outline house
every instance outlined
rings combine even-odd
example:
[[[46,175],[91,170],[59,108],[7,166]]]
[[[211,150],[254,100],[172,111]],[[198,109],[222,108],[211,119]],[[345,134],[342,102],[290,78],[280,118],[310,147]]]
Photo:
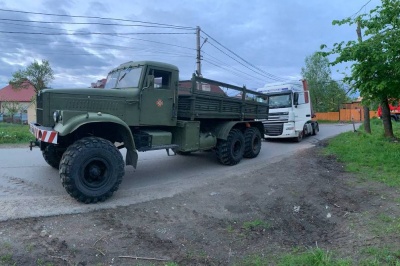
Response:
[[[91,84],[91,88],[104,88],[106,83],[107,79],[104,78],[104,79],[97,80],[96,82],[92,83]]]
[[[26,119],[28,123],[36,121],[36,107],[32,100],[35,96],[35,92],[34,88],[31,84],[26,88],[16,89],[18,90],[13,89],[11,85],[8,85],[0,90],[0,114],[6,114],[8,113],[5,107],[5,105],[11,102],[17,104],[19,110],[19,114]]]

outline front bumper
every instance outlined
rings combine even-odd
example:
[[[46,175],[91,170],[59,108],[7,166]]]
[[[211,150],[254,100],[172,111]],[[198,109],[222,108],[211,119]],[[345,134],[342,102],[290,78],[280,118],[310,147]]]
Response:
[[[30,123],[30,131],[35,137],[38,141],[54,144],[57,144],[58,136],[58,132],[53,130],[53,128],[49,127],[45,127],[35,123]]]

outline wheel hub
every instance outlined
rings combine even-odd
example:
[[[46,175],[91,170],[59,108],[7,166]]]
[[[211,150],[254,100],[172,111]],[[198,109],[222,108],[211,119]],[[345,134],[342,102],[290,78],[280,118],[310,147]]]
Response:
[[[96,179],[100,177],[102,172],[99,166],[97,165],[91,165],[88,172],[90,177],[91,178]]]

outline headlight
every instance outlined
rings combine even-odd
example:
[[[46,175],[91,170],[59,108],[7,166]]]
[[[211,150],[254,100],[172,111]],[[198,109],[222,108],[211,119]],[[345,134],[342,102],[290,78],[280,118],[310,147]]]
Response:
[[[53,118],[55,123],[58,123],[61,119],[61,112],[59,111],[55,111],[53,114]]]

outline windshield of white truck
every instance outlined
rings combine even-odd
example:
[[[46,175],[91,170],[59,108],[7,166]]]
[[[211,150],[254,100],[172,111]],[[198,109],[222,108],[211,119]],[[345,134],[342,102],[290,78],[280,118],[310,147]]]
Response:
[[[107,80],[105,87],[105,89],[111,89],[115,88],[117,89],[122,88],[137,87],[139,86],[140,76],[141,78],[142,67],[137,67],[133,68],[132,67],[124,69],[113,72],[108,75]]]
[[[271,109],[278,108],[282,108],[291,107],[292,105],[292,99],[291,94],[286,94],[282,95],[269,95],[269,108]]]

